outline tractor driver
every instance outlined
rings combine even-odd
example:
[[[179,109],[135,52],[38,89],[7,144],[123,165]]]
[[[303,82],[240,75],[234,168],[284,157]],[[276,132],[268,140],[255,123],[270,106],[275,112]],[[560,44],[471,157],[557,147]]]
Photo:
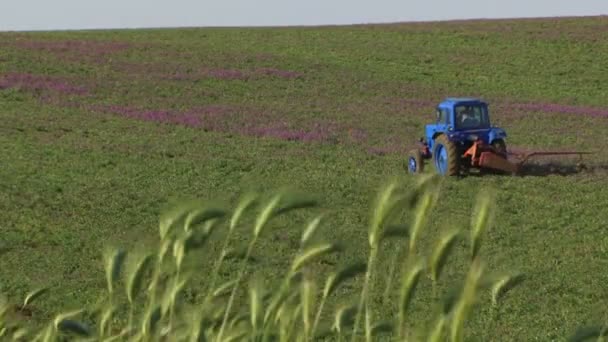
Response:
[[[471,108],[465,107],[466,108],[461,111],[459,118],[459,122],[460,126],[466,127],[469,126],[474,126],[476,123],[476,121],[472,114]]]

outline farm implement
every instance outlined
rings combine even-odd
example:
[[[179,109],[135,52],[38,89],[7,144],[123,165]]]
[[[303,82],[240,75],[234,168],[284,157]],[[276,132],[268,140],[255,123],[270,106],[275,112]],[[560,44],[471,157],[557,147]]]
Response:
[[[462,173],[469,173],[471,169],[476,169],[482,172],[497,172],[517,175],[521,173],[523,166],[531,157],[576,155],[580,158],[576,168],[581,169],[585,167],[582,161],[582,156],[592,152],[552,151],[540,151],[515,154],[507,152],[506,141],[506,132],[501,128],[491,125],[487,103],[479,99],[473,98],[447,98],[436,107],[436,122],[425,126],[425,137],[419,139],[420,148],[410,151],[407,160],[407,168],[410,173],[418,173],[424,171],[424,160],[432,160],[435,171],[441,175],[456,176]],[[516,160],[509,160],[509,156],[513,156]]]

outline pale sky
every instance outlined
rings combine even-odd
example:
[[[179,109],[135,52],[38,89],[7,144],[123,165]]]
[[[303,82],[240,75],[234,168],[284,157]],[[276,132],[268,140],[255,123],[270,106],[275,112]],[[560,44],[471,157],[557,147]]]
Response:
[[[330,25],[415,21],[425,21],[479,18],[501,18],[606,15],[608,11],[608,0],[380,0],[204,0],[13,0],[0,0],[0,31],[19,30],[95,29],[114,28],[236,26]]]

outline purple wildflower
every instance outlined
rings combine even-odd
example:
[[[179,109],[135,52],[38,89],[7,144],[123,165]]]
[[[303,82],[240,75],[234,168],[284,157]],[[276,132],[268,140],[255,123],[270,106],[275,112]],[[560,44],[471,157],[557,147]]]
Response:
[[[226,80],[243,80],[247,78],[246,74],[239,70],[225,69],[216,69],[214,70],[210,70],[206,71],[206,75],[214,78]]]
[[[100,63],[105,62],[108,55],[114,54],[125,50],[131,47],[131,43],[111,41],[109,42],[89,40],[67,40],[45,41],[18,40],[13,45],[19,48],[40,51],[53,54],[65,60],[73,60],[77,61],[85,59]]]
[[[356,143],[361,143],[367,140],[368,136],[367,132],[365,130],[357,128],[350,128],[348,131],[348,135],[350,139]]]
[[[49,90],[52,91],[67,94],[83,95],[88,93],[88,91],[85,87],[72,85],[64,80],[58,78],[45,75],[38,75],[26,73],[7,73],[0,78],[0,89],[13,88],[19,88],[31,91]]]
[[[303,76],[303,74],[298,72],[293,71],[281,70],[273,68],[263,68],[261,69],[257,69],[256,72],[263,75],[275,76],[283,78],[299,78]]]
[[[608,117],[608,109],[602,108],[582,106],[576,106],[556,104],[546,103],[529,103],[525,104],[519,103],[509,104],[508,107],[513,110],[533,111],[549,113],[572,114],[585,115],[599,117]]]
[[[89,109],[98,112],[118,114],[124,117],[145,121],[151,121],[163,123],[178,124],[190,127],[200,127],[202,126],[207,129],[214,128],[211,120],[207,123],[204,113],[217,113],[218,109],[214,107],[207,108],[207,112],[205,112],[201,107],[200,109],[187,112],[182,112],[162,110],[146,110],[135,108],[130,106],[112,105],[94,105],[89,107]]]

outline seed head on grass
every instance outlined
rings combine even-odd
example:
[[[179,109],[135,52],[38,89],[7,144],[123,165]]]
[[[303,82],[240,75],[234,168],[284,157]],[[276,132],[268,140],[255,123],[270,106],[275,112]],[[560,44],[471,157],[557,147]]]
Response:
[[[219,298],[225,296],[229,294],[232,286],[236,283],[236,279],[231,279],[233,280],[228,281],[221,285],[216,289],[212,292],[212,298]]]
[[[430,267],[432,282],[437,283],[441,272],[445,264],[446,264],[449,253],[455,244],[461,232],[457,230],[452,230],[442,234],[432,253],[430,260]]]
[[[478,255],[481,245],[483,235],[485,232],[493,223],[495,211],[495,194],[493,190],[489,189],[484,189],[477,196],[472,219],[471,242],[471,258],[475,259]]]
[[[83,323],[73,320],[72,318],[84,312],[84,310],[82,309],[72,311],[60,314],[56,316],[53,322],[53,325],[56,331],[59,332],[75,334],[81,336],[90,336],[91,332],[89,327]]]
[[[369,244],[372,248],[376,248],[382,237],[387,224],[395,215],[399,209],[403,209],[402,205],[407,201],[407,196],[399,190],[400,183],[396,181],[392,181],[386,185],[379,194],[372,215],[369,233]]]
[[[161,306],[157,304],[157,306],[147,309],[143,317],[140,334],[144,340],[156,331],[157,325],[163,317],[163,311]]]
[[[292,291],[291,293],[284,295],[284,298],[280,302],[278,309],[274,317],[274,322],[276,323],[280,321],[284,317],[288,317],[288,312],[294,309],[295,305],[294,303],[300,295],[300,293],[296,291]]]
[[[348,265],[337,272],[330,274],[326,282],[324,289],[323,296],[328,297],[332,294],[339,285],[353,278],[366,272],[367,268],[367,263],[360,261]]]
[[[229,229],[232,232],[238,223],[245,212],[254,206],[258,204],[259,195],[255,193],[246,193],[240,200],[237,206],[234,211],[232,216],[230,220]]]
[[[505,275],[501,277],[492,285],[491,289],[492,299],[492,303],[494,306],[498,304],[499,299],[503,296],[509,291],[519,284],[524,281],[524,274],[520,273],[509,275]]]
[[[262,233],[264,227],[270,220],[282,214],[298,209],[313,207],[317,205],[317,201],[305,195],[292,191],[286,190],[282,190],[272,197],[266,206],[262,209],[255,222],[253,233],[253,237],[249,244],[246,254],[237,276],[237,280],[227,304],[223,321],[218,334],[218,339],[222,338],[223,334],[239,283],[243,276],[247,265],[245,263],[249,257],[257,240]],[[264,317],[266,322],[267,316]]]
[[[119,278],[127,253],[121,249],[108,249],[105,254],[105,265],[107,284],[109,294],[113,294],[114,285]]]
[[[371,327],[371,334],[372,336],[376,336],[383,333],[389,333],[393,331],[394,330],[394,326],[392,322],[386,321],[382,321],[375,324]]]
[[[444,341],[445,339],[445,327],[447,319],[445,315],[441,313],[437,321],[433,327],[430,331],[428,339],[429,342],[437,342]]]
[[[314,235],[316,231],[322,222],[322,221],[324,217],[323,215],[319,215],[312,220],[310,222],[306,227],[302,234],[300,241],[300,248],[304,248]]]
[[[580,327],[568,338],[568,342],[583,342],[598,341],[596,342],[604,341],[604,338],[608,337],[608,325],[603,326],[586,326]]]
[[[479,287],[481,283],[483,271],[483,266],[479,260],[475,259],[471,265],[460,297],[455,305],[450,330],[451,341],[459,342],[463,340],[463,329],[464,323],[468,317],[472,307],[477,302],[478,298]]]
[[[312,325],[312,314],[315,306],[316,288],[315,283],[309,279],[305,279],[302,283],[300,288],[301,290],[301,295],[300,300],[302,304],[302,321],[304,328],[304,340],[306,341],[310,336]]]
[[[127,280],[127,285],[126,289],[128,302],[132,305],[136,297],[139,293],[142,287],[144,276],[146,272],[150,268],[154,258],[153,254],[146,254],[136,263],[133,270],[129,274]]]
[[[183,239],[179,239],[174,242],[173,247],[173,256],[175,260],[176,266],[178,270],[181,268],[181,265],[185,256],[185,242]]]
[[[99,328],[98,328],[100,337],[101,336],[105,336],[106,330],[108,326],[110,321],[113,317],[114,313],[116,312],[117,308],[114,304],[110,304],[102,311],[99,324]]]
[[[428,220],[429,213],[436,203],[439,196],[439,186],[436,184],[431,184],[434,185],[425,187],[425,191],[420,195],[420,200],[415,208],[414,217],[414,221],[411,227],[409,238],[409,252],[414,253],[415,249],[415,245],[418,239],[422,229]]]
[[[212,207],[203,207],[201,208],[195,209],[187,213],[185,220],[184,227],[184,231],[189,231],[194,226],[207,222],[211,220],[215,220],[220,219],[228,213],[226,211],[220,208]]]
[[[263,286],[261,280],[256,276],[252,281],[249,287],[250,319],[250,323],[255,337],[259,328],[262,323],[262,308]]]
[[[193,201],[184,201],[174,206],[171,210],[168,210],[162,213],[159,224],[159,229],[160,239],[163,240],[168,237],[170,231],[180,223],[190,212],[193,206]]]
[[[343,332],[346,327],[354,323],[354,317],[357,311],[357,305],[341,305],[336,311],[334,317],[334,321],[332,329],[340,334]]]
[[[364,262],[355,262],[344,267],[338,271],[331,273],[327,279],[323,290],[322,297],[313,325],[311,333],[311,338],[313,338],[317,328],[323,308],[327,299],[337,288],[341,284],[357,276],[365,273],[367,269],[367,264]]]
[[[291,272],[294,273],[298,271],[305,265],[315,259],[324,255],[336,252],[341,250],[341,248],[338,244],[332,243],[323,243],[318,245],[310,247],[298,255],[294,260],[292,265]]]
[[[313,207],[317,205],[317,201],[300,193],[284,190],[277,193],[264,208],[258,216],[256,222],[254,229],[254,235],[256,238],[260,236],[263,228],[271,219],[277,216],[294,210]]]
[[[425,261],[419,258],[411,265],[413,266],[407,268],[402,277],[399,304],[399,336],[403,338],[403,330],[405,327],[407,312],[415,293],[418,282],[425,268]]]
[[[18,328],[16,329],[12,336],[13,341],[19,341],[26,338],[29,333],[29,332],[27,329],[23,328]],[[2,336],[1,332],[0,334],[0,338]]]
[[[166,289],[165,293],[162,299],[162,315],[164,316],[174,308],[177,303],[176,300],[179,295],[183,292],[184,288],[188,281],[187,276],[181,279],[173,278],[172,285]]]
[[[189,321],[190,326],[189,327],[189,337],[188,341],[194,342],[197,341],[206,341],[205,330],[210,326],[210,322],[206,316],[202,314],[200,310],[196,310],[192,315]]]
[[[23,310],[25,307],[36,299],[48,292],[51,289],[48,287],[44,287],[37,289],[28,293],[25,298],[22,307]]]

